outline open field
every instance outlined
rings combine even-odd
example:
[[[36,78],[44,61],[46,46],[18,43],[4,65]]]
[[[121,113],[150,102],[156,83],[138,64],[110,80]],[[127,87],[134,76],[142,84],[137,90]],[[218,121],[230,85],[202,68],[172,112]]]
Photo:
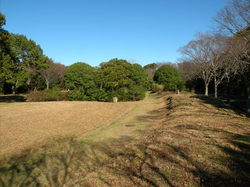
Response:
[[[19,156],[11,157],[8,161],[2,160],[0,164],[0,186],[103,186],[172,186],[176,187],[185,186],[199,186],[201,178],[204,184],[204,179],[219,177],[223,179],[232,178],[231,183],[237,179],[240,184],[244,178],[245,185],[250,175],[250,120],[244,113],[213,98],[192,94],[175,95],[171,93],[163,93],[159,94],[148,94],[144,101],[118,104],[128,105],[126,109],[130,110],[131,104],[135,105],[130,113],[108,127],[91,136],[82,138],[73,137],[55,145],[42,147],[32,154],[24,152]],[[47,103],[43,103],[44,107],[42,111],[47,111]],[[216,186],[220,186],[222,180],[217,180]],[[11,110],[11,105],[0,105],[1,108],[9,106]],[[127,124],[136,125],[126,128]],[[41,103],[33,103],[34,107]],[[227,184],[223,186],[238,186]]]
[[[21,151],[34,148],[40,145],[63,140],[73,136],[82,136],[96,129],[101,128],[107,125],[123,114],[128,110],[133,107],[133,103],[108,103],[86,102],[66,102],[47,102],[9,103],[0,105],[0,148],[1,146],[0,156],[11,154],[16,154]]]

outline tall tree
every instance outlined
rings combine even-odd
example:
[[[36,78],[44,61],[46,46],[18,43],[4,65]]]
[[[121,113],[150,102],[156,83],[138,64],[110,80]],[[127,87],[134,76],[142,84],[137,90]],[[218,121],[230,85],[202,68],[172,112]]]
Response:
[[[3,85],[6,80],[6,76],[7,77],[12,73],[10,69],[11,65],[12,67],[15,59],[15,58],[11,50],[11,37],[9,32],[4,29],[3,28],[3,27],[6,23],[5,15],[0,12],[0,80],[1,90]]]
[[[221,9],[213,19],[217,26],[218,32],[230,37],[233,38],[231,45],[234,49],[234,54],[237,59],[238,57],[239,66],[243,67],[242,68],[242,74],[244,78],[245,83],[248,97],[247,106],[247,114],[250,115],[250,54],[249,50],[250,36],[250,2],[245,0],[230,0],[225,7]]]
[[[12,84],[12,91],[13,95],[15,93],[17,88],[23,84],[27,83],[28,84],[30,83],[29,79],[31,79],[31,77],[37,76],[37,78],[42,71],[42,70],[47,67],[49,63],[48,58],[44,55],[42,50],[40,46],[36,44],[33,40],[29,40],[23,35],[15,34],[11,34],[10,42],[12,55],[13,54],[15,57],[15,59],[4,64],[4,68],[5,72],[4,76],[6,82]]]
[[[183,56],[183,58],[193,62],[196,63],[200,70],[199,69],[198,75],[203,79],[205,86],[205,95],[208,95],[208,86],[213,77],[213,72],[211,66],[211,58],[208,42],[206,38],[206,35],[203,35],[199,33],[196,36],[196,40],[194,40],[190,41],[187,45],[184,46],[179,48],[178,50]]]

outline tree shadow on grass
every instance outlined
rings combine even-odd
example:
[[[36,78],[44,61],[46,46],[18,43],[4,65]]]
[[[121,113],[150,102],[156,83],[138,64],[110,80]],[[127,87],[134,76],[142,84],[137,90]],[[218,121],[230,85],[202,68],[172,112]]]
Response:
[[[105,142],[94,143],[71,140],[66,145],[52,149],[44,149],[43,152],[31,155],[25,155],[20,158],[13,158],[10,163],[5,164],[0,167],[0,186],[74,186],[78,185],[83,186],[101,186],[105,184],[109,186],[177,186],[198,185],[201,178],[240,178],[250,176],[249,164],[250,160],[249,149],[249,135],[243,136],[227,132],[220,129],[202,128],[194,128],[201,133],[209,134],[218,133],[229,136],[229,139],[225,142],[231,144],[226,146],[222,145],[213,141],[213,146],[220,149],[224,153],[224,157],[215,155],[212,148],[209,150],[199,149],[194,152],[199,146],[193,147],[187,142],[180,142],[193,135],[190,132],[185,135],[175,134],[171,131],[157,134],[159,135],[140,142],[134,142],[132,138],[118,139],[110,139]],[[200,145],[211,146],[211,142],[204,137]],[[169,134],[175,139],[172,141],[165,137]],[[181,129],[194,129],[190,125],[186,128],[181,126]],[[232,145],[240,149],[233,149],[229,146]],[[198,155],[206,154],[200,158]]]
[[[3,95],[1,96],[0,97],[0,102],[8,102],[6,103],[15,102],[25,102],[27,100],[26,97],[22,96],[18,96],[14,95],[8,96]]]
[[[241,110],[233,106],[229,105],[218,99],[212,97],[201,95],[197,95],[189,97],[192,98],[197,98],[201,100],[202,102],[206,104],[210,104],[218,108],[219,109],[221,109],[225,111],[229,110],[234,111],[237,115],[246,116],[246,112],[244,112]]]

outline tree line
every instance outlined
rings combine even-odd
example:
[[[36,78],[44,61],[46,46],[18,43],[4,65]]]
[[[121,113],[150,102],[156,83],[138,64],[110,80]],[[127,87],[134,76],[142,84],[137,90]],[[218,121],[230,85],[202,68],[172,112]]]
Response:
[[[70,99],[68,100],[101,101],[112,101],[112,97],[117,97],[121,101],[132,101],[144,99],[146,91],[151,89],[153,85],[157,83],[163,85],[165,90],[171,90],[185,87],[181,82],[181,74],[177,69],[165,63],[157,63],[156,69],[153,74],[148,72],[148,66],[143,67],[139,64],[127,62],[127,60],[114,58],[107,62],[102,62],[98,67],[93,67],[83,62],[77,62],[67,67],[59,63],[54,62],[54,60],[44,55],[42,48],[32,40],[23,35],[10,33],[2,28],[6,23],[5,15],[0,13],[0,40],[1,44],[0,49],[0,92],[5,94],[28,93],[28,98],[32,101],[61,100]],[[61,90],[69,90],[67,94],[61,92]]]
[[[194,39],[184,46],[181,47],[177,50],[182,54],[182,58],[179,59],[178,68],[181,72],[186,85],[190,89],[198,83],[198,79],[203,80],[205,91],[205,95],[208,95],[209,85],[213,84],[214,97],[217,98],[219,86],[220,90],[227,94],[227,102],[230,103],[232,91],[240,91],[246,95],[248,99],[247,104],[247,113],[250,114],[250,44],[250,2],[245,0],[230,0],[225,7],[220,10],[213,19],[215,25],[213,29],[204,33],[197,32]]]

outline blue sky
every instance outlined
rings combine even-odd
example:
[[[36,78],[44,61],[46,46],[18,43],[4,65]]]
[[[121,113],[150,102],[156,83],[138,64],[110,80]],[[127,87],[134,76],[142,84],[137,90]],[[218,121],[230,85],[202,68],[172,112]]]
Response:
[[[102,62],[106,62],[114,58],[130,60],[143,66],[155,62],[169,61],[175,63],[177,59],[181,56],[176,50],[187,43],[194,38],[194,34],[198,31],[205,32],[212,26],[212,17],[226,4],[224,0],[0,0],[1,4],[1,12],[6,15],[7,23],[3,28],[13,33],[26,35],[28,39],[31,39],[41,46],[45,55],[67,66],[77,62],[85,62],[92,66],[97,66]]]

